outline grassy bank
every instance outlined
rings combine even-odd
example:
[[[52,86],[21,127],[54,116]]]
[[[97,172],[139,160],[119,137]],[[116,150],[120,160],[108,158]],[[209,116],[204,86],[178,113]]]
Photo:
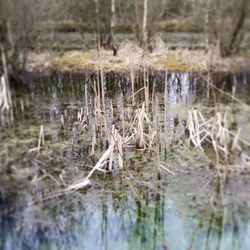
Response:
[[[32,53],[29,54],[28,61],[26,69],[29,71],[47,71],[82,72],[89,72],[101,69],[107,72],[113,71],[116,72],[127,72],[133,70],[139,70],[146,66],[154,70],[163,70],[167,69],[171,72],[204,72],[210,69],[217,71],[221,71],[225,72],[230,71],[237,71],[249,68],[250,63],[249,56],[245,54],[240,56],[222,59],[214,53],[206,53],[202,50],[193,51],[184,49],[170,50],[163,48],[156,49],[153,53],[144,53],[143,50],[132,43],[127,43],[119,47],[118,56],[113,57],[113,52],[109,50],[101,50],[99,53],[95,50],[91,50],[84,52],[79,50],[75,51],[61,52],[54,52]]]

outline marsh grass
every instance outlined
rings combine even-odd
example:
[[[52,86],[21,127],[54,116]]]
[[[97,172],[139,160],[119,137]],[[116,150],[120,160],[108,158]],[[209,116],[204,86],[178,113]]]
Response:
[[[98,52],[95,50],[90,50],[85,52],[78,50],[59,53],[52,53],[49,59],[47,56],[42,64],[39,55],[31,54],[27,66],[27,71],[36,71],[39,67],[46,71],[73,72],[94,72],[102,68],[104,72],[115,72],[119,73],[124,72],[130,72],[131,81],[133,80],[136,72],[144,70],[144,65],[153,70],[164,70],[168,67],[169,72],[204,72],[208,70],[210,66],[209,62],[211,58],[210,54],[206,54],[203,50],[192,50],[184,49],[170,50],[166,45],[155,49],[152,53],[143,53],[143,50],[137,46],[137,44],[130,42],[123,42],[119,48],[118,54],[115,58],[112,51],[102,49]],[[215,64],[219,62],[218,57],[213,60]],[[39,64],[36,70],[36,64],[39,60]]]

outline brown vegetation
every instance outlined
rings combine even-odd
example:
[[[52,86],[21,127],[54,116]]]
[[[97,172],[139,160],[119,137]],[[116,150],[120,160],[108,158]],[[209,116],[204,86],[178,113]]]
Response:
[[[73,51],[61,53],[54,52],[48,53],[30,53],[27,60],[26,70],[34,72],[39,71],[43,71],[48,72],[52,71],[85,72],[94,72],[102,67],[104,71],[125,72],[129,72],[132,66],[135,71],[143,69],[143,65],[146,65],[154,70],[165,70],[166,68],[171,72],[202,72],[210,70],[221,71],[237,71],[246,68],[250,65],[249,57],[241,56],[222,59],[219,56],[207,54],[202,50],[191,51],[186,49],[170,50],[166,48],[155,49],[153,53],[148,53],[143,55],[143,50],[132,43],[124,43],[120,48],[117,56],[113,57],[113,52],[109,50],[102,50],[98,53],[96,50],[92,50],[84,52],[80,51]]]

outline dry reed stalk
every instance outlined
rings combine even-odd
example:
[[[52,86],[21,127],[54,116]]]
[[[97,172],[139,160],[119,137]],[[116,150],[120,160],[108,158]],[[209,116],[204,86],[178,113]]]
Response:
[[[155,99],[155,83],[153,83],[153,87],[151,99],[152,103],[153,106]]]
[[[97,71],[97,82],[96,84],[94,80],[94,84],[97,85],[97,88],[95,92],[96,93],[95,98],[96,105],[95,106],[95,112],[97,113],[97,117],[96,122],[99,123],[99,119],[101,116],[101,95],[100,86],[99,75],[99,71]]]
[[[143,79],[144,83],[144,87],[145,99],[145,105],[146,113],[148,113],[149,109],[149,88],[148,83],[149,85],[148,74],[148,69],[146,65],[144,65],[143,69],[144,75]]]
[[[2,119],[1,120],[3,124],[8,123],[10,122],[8,121],[13,121],[13,107],[10,90],[8,83],[8,81],[5,76],[6,75],[2,75],[0,81],[0,111]]]
[[[211,77],[210,70],[208,71],[207,82],[207,99],[209,99],[210,95],[210,91]]]
[[[112,99],[110,99],[110,106],[111,118],[112,124],[113,122],[114,114],[113,103]]]
[[[214,152],[216,157],[216,166],[223,164],[228,165],[232,165],[234,160],[233,156],[235,152],[240,152],[241,157],[244,164],[248,164],[248,157],[243,157],[244,154],[239,144],[240,136],[240,128],[236,134],[232,133],[229,129],[229,123],[227,118],[228,112],[226,111],[224,115],[218,112],[216,114],[214,117],[206,121],[201,113],[196,110],[190,110],[189,113],[188,123],[189,135],[189,141],[192,142],[195,147],[200,149],[202,153],[206,154],[204,149],[205,143],[212,146]]]
[[[159,95],[156,93],[154,94],[155,98],[154,96],[154,101],[152,101],[152,120],[153,126],[157,131],[158,133],[159,128],[158,124],[159,118]]]
[[[82,107],[80,113],[78,110],[78,116],[77,114],[78,122],[78,129],[81,133],[84,129],[86,129],[88,124],[87,115],[86,116]]]
[[[241,128],[239,128],[235,136],[234,137],[232,145],[231,150],[232,151],[236,149],[240,150],[238,149],[240,149],[238,145],[239,145],[239,141],[240,137]]]
[[[2,43],[0,43],[0,51],[3,69],[3,75],[1,76],[0,83],[0,106],[1,120],[4,124],[5,123],[7,122],[3,120],[6,118],[10,121],[13,122],[14,118],[13,111],[13,106],[10,89],[8,74],[7,63],[5,53],[5,51]]]
[[[64,111],[64,115],[67,120],[68,118],[68,112],[66,108]]]
[[[134,83],[135,79],[134,68],[133,63],[131,57],[130,59],[130,77],[132,88],[132,106],[136,105],[135,104],[135,98],[134,94],[135,88]]]
[[[85,102],[86,112],[87,116],[89,112],[88,105],[88,95],[87,84],[85,84]]]
[[[144,87],[141,88],[131,95],[128,99],[133,98],[134,98],[136,94],[137,94],[143,90],[146,91],[144,89],[146,88]]]
[[[103,65],[101,64],[100,74],[101,82],[101,86],[102,102],[102,107],[104,119],[103,120],[104,124],[105,132],[108,133],[108,130],[106,116],[106,112],[105,97],[105,85],[104,78]]]
[[[65,189],[65,192],[72,192],[77,191],[86,187],[90,185],[91,185],[91,183],[89,179],[85,178],[85,179],[80,180],[69,186]]]
[[[96,125],[97,123],[96,118],[97,120],[96,115],[96,98],[94,98],[94,110],[95,112],[94,117],[93,132],[91,147],[91,156],[94,156],[95,154],[96,137]]]
[[[105,98],[104,81],[103,70],[101,66],[101,70],[98,70],[97,73],[97,82],[96,84],[94,80],[94,88],[97,84],[97,88],[95,88],[95,102],[96,102],[95,109],[95,113],[97,114],[96,121],[97,123],[95,124],[99,124],[100,138],[104,137],[103,136],[103,129],[102,125],[104,124],[105,131],[107,132],[107,126],[105,114]]]
[[[83,108],[81,108],[80,113],[78,110],[77,115],[78,123],[81,123],[82,120],[84,115],[83,112]]]
[[[41,124],[40,129],[38,143],[37,147],[35,148],[30,149],[29,152],[33,152],[36,151],[40,152],[41,147],[45,146],[44,130],[43,124],[42,126]]]
[[[65,121],[64,116],[62,113],[60,119],[61,129],[63,129],[64,131],[65,127]]]
[[[105,162],[109,162],[109,170],[112,171],[112,163],[114,158],[114,154],[117,152],[120,157],[122,157],[122,142],[121,137],[118,132],[117,129],[116,130],[113,124],[112,131],[112,132],[110,140],[110,144],[108,148],[103,155],[99,160],[95,166],[91,171],[86,178],[90,178],[94,171],[98,169],[100,169],[107,163]],[[119,164],[119,168],[123,166],[123,164]],[[122,158],[120,158],[120,163],[121,163]]]
[[[148,131],[152,131],[152,130],[149,119],[148,118],[145,109],[145,103],[143,103],[142,108],[137,110],[136,115],[131,125],[132,128],[135,123],[136,125],[135,131],[132,135],[125,139],[125,142],[127,142],[132,138],[134,138],[135,147],[138,149],[142,149],[143,150],[147,148],[150,148],[154,139],[156,132],[156,131],[151,132],[153,133],[147,134],[143,131],[146,129],[145,126],[145,121],[148,127]]]
[[[122,136],[124,139],[125,133],[125,119],[124,115],[125,117],[124,110],[124,102],[122,106],[121,114],[122,118],[121,116],[122,122]]]
[[[93,133],[91,147],[91,156],[94,156],[95,155],[95,151],[96,139],[96,128],[94,124]]]
[[[101,93],[100,84],[99,73],[99,69],[97,72],[97,98],[99,101],[100,103],[101,97]],[[100,108],[101,111],[101,105],[97,108]]]
[[[167,135],[167,107],[168,91],[168,72],[166,68],[165,73],[165,82],[164,97],[164,121],[165,135]]]
[[[0,94],[0,104],[1,112],[8,111],[9,111],[10,107],[10,101],[8,92],[9,92],[7,85],[7,83],[4,75],[1,76]]]
[[[123,145],[122,141],[122,137],[119,135],[118,134],[117,142],[118,158],[118,164],[120,169],[123,169],[123,152],[122,145]]]
[[[102,138],[102,116],[101,105],[100,94],[99,94],[94,98],[95,106],[94,104],[95,108],[94,110],[95,114],[95,124],[97,125],[99,124],[100,137]]]
[[[102,109],[105,114],[105,91],[104,76],[103,67],[101,66],[100,72],[101,88],[102,105]]]
[[[112,130],[110,141],[110,144],[108,148],[93,168],[85,178],[80,180],[69,186],[66,190],[67,191],[76,191],[85,187],[89,185],[90,183],[90,179],[94,172],[98,170],[99,171],[104,172],[103,167],[108,163],[109,167],[109,171],[113,171],[113,161],[115,158],[115,154],[117,155],[118,163],[120,169],[124,168],[123,167],[123,163],[122,156],[123,156],[122,149],[122,139],[118,132],[113,125]]]
[[[24,105],[23,98],[21,98],[20,103],[22,113],[24,113]]]
[[[144,102],[142,107],[137,114],[137,124],[135,140],[135,145],[137,149],[145,149],[144,129],[144,119],[146,114],[145,113],[145,104]]]
[[[169,173],[173,175],[177,175],[176,174],[165,166],[161,164],[159,166],[163,169],[167,171]]]
[[[152,144],[157,131],[153,131],[153,129],[151,125],[147,115],[145,111],[145,103],[143,103],[142,108],[140,108],[135,112],[136,114],[134,118],[132,120],[129,127],[124,134],[129,133],[131,133],[129,135],[124,138],[123,142],[128,146],[129,146],[131,141],[133,141],[133,143],[137,149],[141,149],[143,150],[147,148],[151,147]],[[153,132],[148,134],[144,132],[146,130]]]
[[[202,152],[203,150],[203,149],[201,145],[201,140],[200,127],[198,117],[197,110],[189,110],[188,115],[188,126],[190,137],[190,141],[192,141],[193,145],[197,148],[199,148]]]
[[[115,132],[115,128],[114,126],[112,127],[111,138],[110,147],[113,149],[115,145],[116,141],[115,143],[115,135],[116,137]],[[112,150],[110,151],[109,162],[109,171],[112,171],[113,159],[114,150]]]
[[[45,145],[44,130],[44,128],[42,124],[40,127],[39,139],[38,142],[38,151],[40,151],[40,148]]]

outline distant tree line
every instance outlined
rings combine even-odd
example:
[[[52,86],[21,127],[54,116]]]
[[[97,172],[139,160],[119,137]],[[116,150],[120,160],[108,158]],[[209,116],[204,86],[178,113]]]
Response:
[[[135,40],[142,46],[146,47],[147,44],[157,31],[157,25],[167,20],[192,20],[205,34],[205,43],[208,50],[218,45],[221,56],[227,56],[238,52],[241,43],[246,32],[247,20],[249,24],[250,0],[125,0],[44,0],[40,1],[34,0],[0,0],[0,34],[1,54],[5,54],[7,62],[10,72],[16,72],[24,67],[26,60],[28,51],[36,49],[37,45],[37,41],[44,24],[49,23],[61,22],[69,20],[81,23],[91,27],[95,30],[97,39],[97,50],[106,43],[108,47],[114,46],[116,30],[119,25],[127,25],[135,35]],[[1,62],[0,72],[3,71]],[[79,29],[80,33],[85,31]]]

